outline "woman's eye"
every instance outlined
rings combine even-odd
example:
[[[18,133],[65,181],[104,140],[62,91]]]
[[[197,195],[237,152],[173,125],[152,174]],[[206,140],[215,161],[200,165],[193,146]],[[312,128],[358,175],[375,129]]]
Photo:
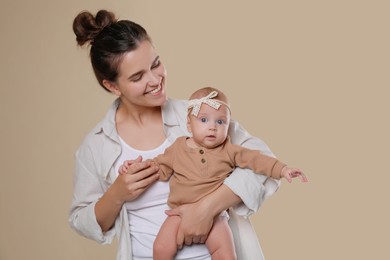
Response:
[[[217,120],[217,124],[221,125],[224,124],[224,120]]]
[[[142,78],[142,76],[138,76],[134,78],[131,80],[134,82],[140,81]]]
[[[207,118],[200,118],[200,121],[204,123],[207,122]]]
[[[141,73],[138,73],[134,75],[130,78],[130,81],[135,82],[140,81],[142,79],[143,75],[143,73],[139,72]]]

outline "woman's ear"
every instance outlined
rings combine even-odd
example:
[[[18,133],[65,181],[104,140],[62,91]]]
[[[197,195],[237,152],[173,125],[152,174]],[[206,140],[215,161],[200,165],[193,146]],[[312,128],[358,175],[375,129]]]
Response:
[[[104,87],[112,93],[119,97],[120,95],[121,97],[121,93],[119,89],[116,84],[108,80],[103,80],[102,82]]]

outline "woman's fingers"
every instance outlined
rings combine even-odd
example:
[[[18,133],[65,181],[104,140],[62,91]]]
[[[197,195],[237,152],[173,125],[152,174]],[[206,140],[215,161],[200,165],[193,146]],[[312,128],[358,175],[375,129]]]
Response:
[[[185,243],[184,241],[185,245],[189,245],[188,246],[192,244],[193,239],[189,237],[185,237]]]
[[[155,165],[151,166],[151,162],[143,161],[145,162],[135,163],[129,166],[127,173],[128,174],[132,175],[136,181],[141,180],[148,177],[149,176],[156,173],[158,169],[159,168]]]
[[[204,244],[206,242],[207,238],[207,236],[201,236],[200,239],[199,243]]]
[[[196,244],[203,243],[205,242],[202,242],[202,237],[200,236],[194,236],[192,242],[192,243]]]
[[[158,174],[156,174],[158,170],[158,166],[151,166],[149,162],[136,162],[131,164],[126,174],[119,175],[118,178],[121,178],[121,182],[123,186],[125,194],[126,201],[131,201],[135,199],[139,196],[156,181],[158,180]]]
[[[214,216],[208,212],[202,209],[201,204],[197,203],[189,204],[182,205],[172,210],[166,211],[165,213],[170,216],[174,215],[178,215],[181,217],[181,221],[180,226],[178,230],[177,237],[177,244],[178,248],[181,248],[183,244],[187,245],[191,245],[193,243],[204,243],[213,224]]]
[[[177,238],[177,247],[179,250],[182,249],[184,242],[184,236],[183,232],[179,229],[178,231]]]
[[[133,191],[134,190],[143,189],[149,188],[148,187],[156,181],[157,181],[159,176],[157,174],[153,174],[156,172],[154,171],[153,170],[152,174],[147,173],[146,176],[146,177],[140,179],[135,182],[133,182],[128,186],[132,186]],[[143,170],[146,171],[150,171],[148,170]],[[140,173],[140,175],[144,175],[142,174]]]

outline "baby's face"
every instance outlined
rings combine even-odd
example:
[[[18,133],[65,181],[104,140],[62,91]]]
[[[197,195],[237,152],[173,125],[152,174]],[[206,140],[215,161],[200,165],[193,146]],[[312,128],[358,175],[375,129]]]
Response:
[[[206,104],[202,104],[201,108],[197,117],[191,114],[189,115],[188,126],[189,131],[192,133],[193,140],[199,145],[206,148],[213,148],[219,145],[224,142],[227,136],[230,119],[230,110],[222,103],[218,110],[211,107]]]

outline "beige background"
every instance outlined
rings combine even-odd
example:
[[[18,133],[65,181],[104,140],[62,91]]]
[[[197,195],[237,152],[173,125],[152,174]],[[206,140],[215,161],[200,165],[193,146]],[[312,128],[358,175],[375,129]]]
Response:
[[[114,259],[115,246],[101,246],[78,235],[68,227],[67,216],[72,190],[73,154],[87,132],[102,118],[113,98],[98,87],[91,70],[86,49],[77,48],[71,28],[72,20],[79,11],[86,9],[94,12],[101,8],[108,8],[124,19],[133,19],[147,28],[168,70],[168,88],[171,97],[186,98],[195,88],[211,85],[221,88],[230,96],[234,115],[250,132],[266,141],[277,156],[291,165],[301,167],[311,180],[307,185],[284,183],[280,191],[267,201],[252,219],[267,259],[388,259],[389,210],[389,107],[390,68],[389,1],[330,0],[326,1],[248,1],[192,1],[174,0],[164,1],[138,0],[16,1],[2,0],[0,5],[1,109],[0,260],[36,259],[81,260]]]

